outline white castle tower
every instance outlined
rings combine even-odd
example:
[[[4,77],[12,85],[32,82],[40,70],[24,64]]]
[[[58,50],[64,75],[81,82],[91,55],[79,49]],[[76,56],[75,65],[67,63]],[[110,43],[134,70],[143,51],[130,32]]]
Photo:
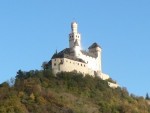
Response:
[[[72,22],[71,25],[71,30],[72,30],[70,34],[69,35],[69,47],[71,48],[75,47],[75,43],[76,45],[77,43],[80,48],[81,50],[81,36],[79,32],[78,34],[78,26],[76,22]]]
[[[81,36],[79,32],[78,34],[78,24],[76,22],[72,22],[71,25],[71,30],[72,30],[70,34],[69,35],[69,45],[70,49],[74,50],[74,53],[75,57],[83,59],[87,64],[89,68],[90,68],[96,71],[97,72],[102,72],[101,63],[101,48],[97,43],[93,43],[89,48],[89,52],[85,52],[87,51],[82,50],[81,45]],[[93,60],[93,58],[94,56],[95,57],[94,59],[96,60]]]

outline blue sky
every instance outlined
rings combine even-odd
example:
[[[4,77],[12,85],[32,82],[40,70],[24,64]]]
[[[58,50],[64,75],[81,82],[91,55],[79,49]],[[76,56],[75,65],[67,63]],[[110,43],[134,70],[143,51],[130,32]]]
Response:
[[[43,61],[48,61],[56,50],[57,49],[59,51],[69,46],[68,39],[68,35],[71,30],[70,25],[72,21],[76,21],[79,27],[79,31],[82,36],[82,48],[87,49],[94,41],[100,44],[103,50],[102,55],[102,64],[103,72],[108,74],[122,86],[127,88],[129,92],[140,96],[141,95],[145,96],[146,92],[150,93],[149,81],[150,79],[150,59],[149,61],[150,55],[150,1],[148,0],[79,0],[62,0],[64,1],[56,0],[1,0],[0,3],[0,83],[10,79],[11,77],[15,77],[16,73],[19,69],[25,71],[37,69],[41,69],[41,65]]]

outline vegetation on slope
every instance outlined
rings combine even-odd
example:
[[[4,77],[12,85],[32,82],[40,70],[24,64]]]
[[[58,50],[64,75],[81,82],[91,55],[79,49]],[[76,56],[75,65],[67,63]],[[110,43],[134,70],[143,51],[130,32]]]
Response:
[[[64,72],[60,73],[55,76],[53,75],[51,70],[22,72],[24,71],[18,70],[15,81],[13,86],[10,86],[6,81],[0,85],[0,113],[150,113],[150,107],[147,102],[143,97],[138,97],[134,95],[129,95],[128,91],[124,88],[113,89],[109,87],[106,81],[104,81],[97,77],[92,77],[88,75],[84,77],[82,74],[78,74],[73,72],[68,73]]]

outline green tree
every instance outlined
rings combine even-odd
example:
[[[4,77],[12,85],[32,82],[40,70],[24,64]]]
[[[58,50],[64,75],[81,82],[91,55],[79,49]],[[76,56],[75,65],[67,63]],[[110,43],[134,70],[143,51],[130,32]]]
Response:
[[[146,100],[150,100],[149,94],[147,93],[145,98]]]
[[[42,64],[42,66],[41,66],[43,70],[49,69],[48,68],[48,62],[44,61]]]

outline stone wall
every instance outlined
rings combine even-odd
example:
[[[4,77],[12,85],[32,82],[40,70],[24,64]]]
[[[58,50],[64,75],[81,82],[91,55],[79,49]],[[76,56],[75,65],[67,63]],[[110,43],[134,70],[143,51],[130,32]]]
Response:
[[[57,59],[52,59],[52,69],[53,69],[55,73],[63,71],[67,72],[76,71],[79,73],[80,73],[84,74],[82,75],[89,74],[89,69],[88,68],[86,63],[78,62],[80,61],[75,61],[70,59],[64,58],[55,58]],[[92,74],[93,76],[94,72],[90,72],[90,74]]]

